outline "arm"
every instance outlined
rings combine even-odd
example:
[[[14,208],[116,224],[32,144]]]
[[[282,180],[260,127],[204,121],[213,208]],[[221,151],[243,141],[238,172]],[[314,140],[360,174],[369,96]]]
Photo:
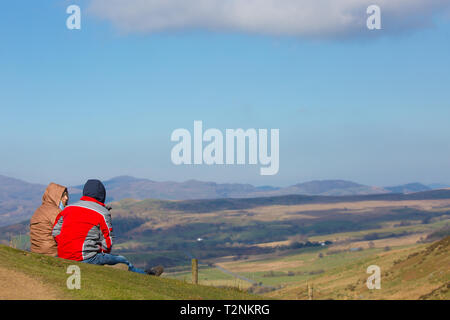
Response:
[[[111,215],[109,213],[107,214],[102,216],[100,220],[100,228],[102,236],[101,242],[102,248],[102,252],[109,253],[110,253],[112,248],[113,242],[113,232]]]
[[[54,238],[56,242],[58,242],[58,238],[61,232],[61,230],[63,222],[63,217],[61,213],[63,212],[59,213],[56,219],[55,220],[52,231],[52,235]]]

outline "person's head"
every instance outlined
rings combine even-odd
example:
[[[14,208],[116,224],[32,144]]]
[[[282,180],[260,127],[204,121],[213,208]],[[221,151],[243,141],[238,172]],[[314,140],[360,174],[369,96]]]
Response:
[[[69,198],[68,194],[67,189],[66,187],[52,182],[48,185],[42,198],[42,203],[44,204],[61,207],[61,204],[66,205],[67,205]]]
[[[86,196],[94,199],[104,204],[105,203],[106,195],[106,191],[104,186],[101,181],[93,179],[89,180],[88,180],[84,186],[83,191],[83,196]]]
[[[69,201],[69,195],[67,189],[63,192],[62,198],[61,196],[61,201],[64,207],[67,206],[67,205]]]

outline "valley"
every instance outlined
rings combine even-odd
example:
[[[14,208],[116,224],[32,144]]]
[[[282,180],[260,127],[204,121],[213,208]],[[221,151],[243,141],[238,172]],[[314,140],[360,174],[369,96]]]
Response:
[[[115,235],[114,253],[125,255],[139,267],[161,264],[166,268],[163,277],[189,282],[191,278],[190,267],[192,257],[199,259],[199,281],[202,285],[240,289],[272,298],[291,299],[308,299],[307,285],[313,283],[316,299],[375,299],[436,297],[431,292],[439,291],[439,297],[448,294],[446,287],[449,275],[449,268],[442,268],[448,258],[448,253],[431,259],[437,271],[430,271],[437,280],[427,285],[422,278],[417,278],[417,284],[410,278],[411,288],[406,291],[394,281],[389,285],[383,282],[383,291],[387,286],[389,293],[383,296],[367,289],[363,280],[367,278],[366,269],[371,264],[379,265],[384,273],[383,278],[390,279],[396,272],[398,263],[412,255],[418,255],[434,242],[450,236],[450,190],[432,190],[417,193],[334,196],[289,195],[276,197],[187,200],[126,199],[110,203]],[[29,247],[28,221],[0,228],[0,243],[22,249]]]

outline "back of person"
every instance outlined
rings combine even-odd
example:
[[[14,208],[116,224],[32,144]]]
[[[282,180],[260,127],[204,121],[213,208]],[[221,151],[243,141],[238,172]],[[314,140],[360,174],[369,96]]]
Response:
[[[52,229],[56,218],[61,211],[60,203],[63,202],[66,206],[68,199],[67,188],[63,186],[54,183],[50,183],[45,192],[42,199],[42,204],[35,212],[30,221],[30,236],[31,252],[52,256],[57,256],[57,245],[52,235]]]
[[[83,196],[78,203],[65,208],[57,217],[53,229],[53,235],[58,245],[58,257],[70,260],[81,261],[85,263],[97,265],[115,265],[120,263],[128,265],[128,270],[132,272],[154,276],[160,276],[164,271],[163,266],[149,267],[144,270],[137,268],[124,256],[111,254],[112,244],[112,231],[111,216],[109,210],[104,205],[106,197],[106,190],[102,182],[98,180],[88,180],[83,188]]]
[[[86,260],[101,252],[106,253],[110,253],[112,246],[112,234],[111,215],[102,202],[98,201],[99,197],[83,196],[80,201],[67,207],[58,215],[53,228],[53,235],[58,245],[58,257],[65,259],[79,261]]]

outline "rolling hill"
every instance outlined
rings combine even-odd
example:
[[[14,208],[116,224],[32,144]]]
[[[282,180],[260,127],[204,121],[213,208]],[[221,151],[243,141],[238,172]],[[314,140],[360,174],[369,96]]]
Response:
[[[146,179],[142,179],[126,176],[121,176],[105,181],[104,184],[107,190],[107,202],[118,201],[127,198],[142,200],[152,198],[152,199],[175,200],[202,199],[224,198],[244,196],[251,193],[263,192],[269,190],[278,189],[271,187],[257,187],[247,184],[219,184],[212,182],[205,182],[194,180],[190,180],[183,182],[173,182],[169,181],[163,182],[157,182]],[[83,186],[75,186],[69,190],[75,199],[80,197]]]
[[[388,194],[337,196],[319,196],[293,195],[273,197],[222,199],[188,200],[181,201],[148,199],[140,200],[126,199],[111,203],[114,229],[116,237],[114,252],[128,257],[139,267],[148,263],[164,265],[168,273],[172,272],[184,279],[191,257],[196,257],[203,263],[202,284],[214,285],[236,283],[232,278],[225,279],[222,273],[208,266],[224,259],[236,264],[237,271],[225,264],[225,269],[251,279],[268,286],[282,284],[283,288],[279,290],[279,298],[304,298],[301,294],[304,279],[313,279],[321,299],[373,298],[363,293],[362,279],[365,275],[360,266],[369,263],[379,263],[384,270],[393,266],[394,261],[401,261],[425,247],[422,242],[447,235],[449,230],[450,190],[435,190],[408,194]],[[28,223],[26,222],[0,228],[0,242],[22,248],[29,243],[28,232]],[[415,299],[444,289],[442,278],[432,286],[427,286],[421,275],[417,280],[425,290],[416,291]],[[362,251],[350,251],[360,246],[367,248]],[[391,293],[399,292],[400,287],[394,286]],[[2,267],[2,258],[0,249],[0,270]],[[368,293],[377,299],[385,298]],[[377,248],[369,248],[372,241]],[[382,249],[387,246],[393,248],[386,251]],[[341,246],[349,246],[343,252]],[[250,273],[241,274],[239,270]],[[267,273],[274,269],[274,274]],[[50,289],[50,296],[55,296]],[[322,252],[322,258],[317,257]]]
[[[310,195],[336,196],[353,195],[361,195],[380,194],[389,192],[382,188],[363,185],[349,181],[341,180],[324,180],[320,181],[312,181],[293,185],[288,187],[263,193],[266,196],[289,195],[293,194]],[[263,194],[259,193],[260,197]]]
[[[127,198],[139,200],[149,199],[172,200],[219,199],[240,199],[287,196],[292,195],[317,196],[361,196],[382,195],[395,192],[400,193],[406,193],[429,190],[426,186],[419,184],[383,188],[363,185],[349,181],[337,180],[310,181],[283,188],[268,186],[255,186],[248,184],[220,184],[212,182],[205,182],[194,180],[190,180],[183,182],[158,182],[146,179],[142,179],[126,176],[123,176],[104,181],[107,191],[107,202],[119,201]],[[10,225],[29,219],[41,202],[41,198],[46,186],[38,184],[33,184],[0,175],[0,226]],[[83,185],[68,187],[72,203],[81,197]]]
[[[420,183],[409,183],[411,184],[399,185],[400,186],[385,187],[385,189],[393,193],[410,193],[427,191],[432,190],[432,188],[428,186],[424,185]]]
[[[372,249],[373,253],[356,259],[349,260],[316,276],[309,277],[308,281],[315,287],[315,299],[353,299],[376,300],[404,300],[409,299],[414,300],[421,299],[446,300],[450,299],[450,235],[443,239],[427,245],[418,245],[402,247],[387,251]],[[269,293],[270,297],[282,299],[308,299],[305,281],[289,285],[282,289]],[[366,285],[366,281],[369,276],[365,269],[372,264],[381,267],[381,289],[369,290]]]
[[[40,205],[43,193],[44,193],[46,186],[37,184],[33,184],[20,180],[0,175],[0,226],[3,226],[16,223],[30,218],[35,209]]]
[[[267,299],[308,299],[306,282],[312,284],[314,289],[314,299],[352,299],[375,300],[409,299],[446,300],[450,299],[450,236],[431,244],[397,247],[390,250],[371,249],[355,252],[327,254],[327,248],[284,256],[271,260],[258,260],[236,262],[234,268],[240,268],[241,272],[248,269],[252,272],[264,272],[263,277],[271,277],[283,271],[266,272],[272,270],[281,270],[286,267],[292,269],[294,263],[307,272],[297,271],[283,277],[291,280],[288,285],[262,295]],[[203,285],[193,285],[181,280],[169,278],[158,278],[131,273],[120,268],[96,266],[30,253],[0,245],[0,299],[42,299],[46,300],[71,299],[96,300],[113,299],[160,300],[200,300],[211,299],[218,300],[249,299],[254,300],[264,298],[241,290],[217,288]],[[68,276],[66,272],[69,265],[76,265],[80,267],[82,277],[81,286],[82,290],[67,290],[66,283]],[[381,290],[369,290],[366,286],[367,273],[366,268],[370,265],[378,265],[381,269]],[[201,270],[208,279],[213,275],[210,270]],[[310,268],[322,268],[326,265],[325,270],[315,270]],[[322,258],[317,255],[323,252]]]

